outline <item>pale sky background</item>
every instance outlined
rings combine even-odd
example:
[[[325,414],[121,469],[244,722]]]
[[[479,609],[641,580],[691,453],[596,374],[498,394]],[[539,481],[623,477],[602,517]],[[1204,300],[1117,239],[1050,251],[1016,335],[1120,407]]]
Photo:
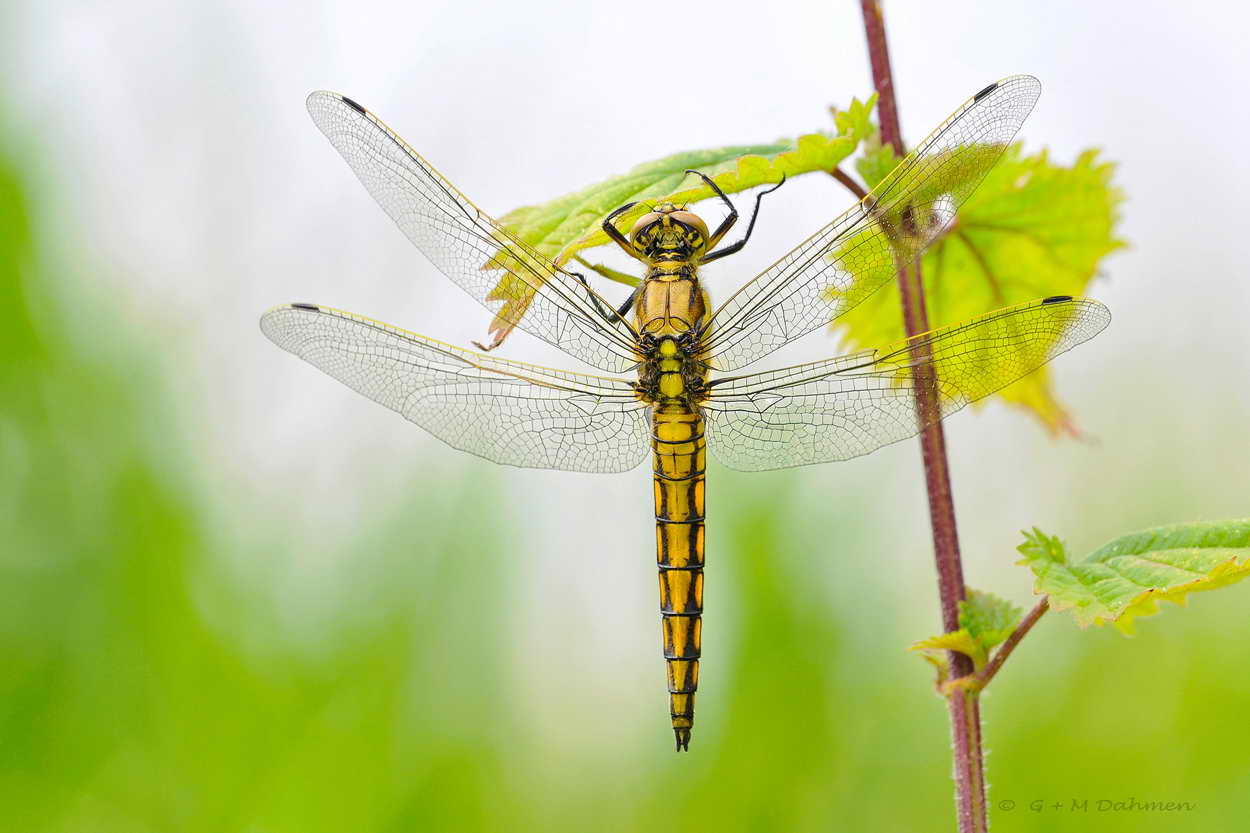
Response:
[[[317,87],[343,91],[377,113],[481,206],[495,214],[549,198],[676,150],[769,140],[828,127],[826,107],[871,92],[858,4],[701,2],[665,4],[477,3],[53,2],[5,12],[4,105],[20,137],[38,136],[42,178],[56,198],[38,206],[48,245],[86,253],[96,273],[62,262],[72,292],[99,292],[171,378],[185,434],[181,449],[201,470],[191,479],[245,519],[301,537],[308,573],[337,574],[345,541],[375,508],[403,505],[405,485],[420,477],[499,476],[526,537],[516,548],[530,562],[531,628],[555,627],[543,617],[558,595],[593,610],[584,639],[606,658],[623,651],[654,665],[655,628],[637,626],[637,610],[655,611],[651,487],[645,468],[627,475],[593,476],[500,469],[457,452],[274,347],[258,332],[257,317],[269,305],[294,299],[326,303],[459,344],[484,334],[485,312],[413,250],[312,125],[302,102]],[[918,140],[963,99],[995,78],[1027,71],[1043,80],[1044,95],[1021,135],[1030,151],[1046,145],[1060,163],[1093,145],[1120,164],[1115,180],[1128,193],[1121,233],[1133,247],[1110,258],[1092,291],[1115,315],[1109,331],[1054,363],[1060,393],[1094,442],[1052,442],[1032,420],[997,405],[947,422],[966,565],[980,584],[1025,588],[1010,563],[1019,529],[1035,524],[1063,532],[1081,549],[1138,526],[1192,518],[1246,515],[1250,288],[1243,263],[1247,205],[1246,13],[1224,3],[890,2],[886,12],[905,136]],[[882,558],[909,564],[900,586],[921,600],[916,621],[936,624],[928,526],[917,444],[907,441],[856,461],[807,469],[803,483],[817,494],[892,507],[879,521]],[[745,280],[848,206],[848,195],[829,179],[808,176],[771,200],[748,249],[705,275],[716,298]],[[594,532],[603,541],[580,594],[552,585],[558,566],[586,562],[577,538]],[[551,352],[519,332],[508,345],[508,357],[552,361]],[[1171,500],[1142,506],[1123,498],[1151,480]],[[831,339],[817,334],[801,348],[810,359],[833,352]],[[79,307],[78,327],[89,341],[99,308]],[[732,513],[711,482],[709,513]],[[713,478],[776,477],[713,471]]]

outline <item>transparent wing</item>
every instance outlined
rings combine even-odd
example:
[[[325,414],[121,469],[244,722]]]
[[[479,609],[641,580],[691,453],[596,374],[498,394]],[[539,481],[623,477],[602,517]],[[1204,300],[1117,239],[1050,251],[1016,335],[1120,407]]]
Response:
[[[371,399],[395,411],[452,446],[501,464],[582,472],[621,472],[635,467],[649,451],[648,407],[637,399],[628,380],[578,374],[494,358],[446,344],[375,321],[331,308],[299,304],[276,307],[262,315],[261,330],[275,343]]]
[[[321,91],[310,94],[306,105],[317,127],[326,135],[376,201],[435,266],[508,325],[517,326],[592,366],[611,372],[622,372],[636,365],[635,336],[627,320],[609,321],[591,298],[612,307],[572,275],[560,269],[475,206],[375,116],[350,99],[332,92]]]
[[[1102,331],[1110,321],[1110,312],[1097,301],[1059,296],[999,310],[962,324],[931,331],[888,347],[779,370],[714,380],[710,398],[703,404],[709,445],[714,456],[728,467],[743,470],[763,470],[848,459],[915,435],[926,425],[1000,389]],[[918,414],[916,390],[928,380],[937,387],[940,405],[938,414]]]
[[[708,318],[703,339],[704,351],[715,369],[738,369],[845,313],[895,277],[898,262],[909,262],[942,233],[1015,135],[1040,95],[1040,83],[1032,76],[1012,76],[979,91],[918,145],[865,199],[794,249],[735,293]]]

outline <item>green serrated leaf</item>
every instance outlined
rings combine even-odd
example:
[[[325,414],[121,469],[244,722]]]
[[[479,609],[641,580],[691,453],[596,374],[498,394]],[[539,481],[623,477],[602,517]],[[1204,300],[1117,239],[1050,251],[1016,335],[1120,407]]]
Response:
[[[982,649],[985,658],[988,658],[989,651],[1007,639],[1022,617],[1022,610],[1014,604],[991,593],[969,588],[967,592],[967,598],[959,604],[959,621],[963,629],[969,633]],[[978,667],[984,662],[983,658]]]
[[[651,202],[673,193],[684,180],[696,179],[683,172],[688,169],[697,169],[713,177],[727,192],[752,185],[727,186],[725,174],[732,170],[738,180],[759,184],[767,174],[760,171],[771,160],[794,150],[796,144],[788,139],[769,144],[732,146],[715,149],[679,153],[638,165],[629,172],[539,205],[519,207],[500,218],[502,224],[540,254],[563,265],[585,248],[608,242],[607,236],[598,230],[603,218],[613,210],[631,201]],[[544,269],[521,272],[529,276],[524,282],[505,270],[486,299],[505,303],[489,326],[494,346],[501,344],[524,313],[534,294],[534,287],[527,282]],[[626,214],[621,222],[626,227],[646,210],[644,205]]]
[[[983,652],[975,639],[965,628],[955,631],[933,636],[913,644],[908,650],[921,652],[930,660],[938,657],[943,653],[950,651],[961,653],[973,658],[975,665],[977,657]],[[946,667],[944,662],[941,667]]]
[[[829,172],[854,153],[861,140],[873,129],[869,119],[877,97],[873,95],[865,103],[854,99],[847,110],[833,113],[837,134],[815,133],[766,144],[732,146],[679,153],[639,165],[625,173],[539,205],[520,207],[499,218],[502,224],[536,251],[563,266],[585,249],[611,242],[600,226],[606,214],[634,200],[640,204],[617,219],[618,226],[627,229],[656,202],[665,200],[678,204],[691,204],[714,196],[712,190],[697,178],[686,174],[686,169],[698,170],[712,178],[727,195],[811,172]],[[506,273],[487,298],[507,303],[490,326],[496,346],[507,336],[531,299],[534,290]]]
[[[1072,166],[1053,165],[1046,151],[1027,157],[1015,143],[966,202],[950,230],[925,255],[923,265],[929,319],[933,327],[952,324],[1001,307],[1055,294],[1084,295],[1104,256],[1126,244],[1115,235],[1123,195],[1112,183],[1113,167],[1091,150],[1081,153]],[[895,342],[904,336],[897,286],[892,282],[835,322],[844,331],[850,346],[873,346]],[[996,393],[999,397],[1034,414],[1049,430],[1076,433],[1069,415],[1055,397],[1044,368]],[[870,184],[884,165],[885,151],[870,149],[862,161],[861,174]]]
[[[1162,601],[1183,605],[1190,594],[1210,590],[1236,583],[1250,574],[1250,519],[1231,521],[1190,523],[1154,528],[1115,539],[1078,563],[1072,563],[1061,549],[1037,541],[1058,542],[1037,530],[1018,548],[1024,557],[1019,563],[1028,565],[1035,574],[1035,593],[1049,595],[1052,609],[1070,610],[1081,627],[1114,623],[1124,634],[1133,634],[1135,618],[1156,614]]]
[[[772,143],[734,146],[678,153],[638,165],[625,174],[611,178],[542,204],[518,208],[499,218],[502,224],[541,254],[563,263],[585,245],[576,245],[576,241],[597,230],[604,217],[613,210],[628,202],[656,200],[675,193],[681,184],[696,179],[683,172],[688,169],[700,170],[718,180],[728,172],[745,168],[752,179],[759,177],[768,160],[795,149],[795,142],[787,138]],[[601,242],[609,242],[604,234]]]
[[[868,135],[862,144],[861,155],[855,162],[855,166],[868,190],[875,188],[897,165],[900,160],[895,153],[892,146],[881,143],[879,131],[875,131]]]
[[[1065,544],[1057,537],[1049,536],[1035,526],[1032,531],[1021,531],[1026,540],[1017,547],[1017,551],[1025,555],[1028,561],[1052,561],[1062,563],[1066,562],[1069,556]]]
[[[845,110],[831,109],[832,116],[838,133],[842,135],[853,135],[863,137],[869,136],[876,128],[871,122],[871,116],[878,98],[875,92],[867,100],[862,102],[857,99],[852,99],[850,106]]]
[[[975,668],[979,670],[988,660],[991,650],[1007,638],[1020,620],[1022,614],[1020,608],[994,594],[969,588],[967,592],[967,598],[959,603],[959,630],[931,637],[914,644],[909,650],[922,652],[931,662],[940,657],[943,652],[954,651],[964,654],[972,659]],[[945,668],[944,660],[939,667]]]
[[[688,169],[697,169],[710,176],[725,193],[736,193],[753,187],[780,182],[782,176],[791,177],[813,172],[829,172],[853,153],[870,128],[867,105],[854,101],[851,110],[835,114],[838,134],[814,133],[764,146],[742,146],[678,154],[637,167],[627,175],[609,180],[578,193],[586,198],[582,210],[567,215],[559,227],[566,233],[580,229],[577,234],[570,234],[552,256],[562,265],[579,250],[611,242],[600,226],[603,216],[630,200],[645,203],[665,200],[678,204],[691,204],[714,197],[714,193],[706,184],[684,173]],[[650,207],[642,204],[620,216],[617,224],[627,228]],[[502,222],[509,223],[510,214]]]

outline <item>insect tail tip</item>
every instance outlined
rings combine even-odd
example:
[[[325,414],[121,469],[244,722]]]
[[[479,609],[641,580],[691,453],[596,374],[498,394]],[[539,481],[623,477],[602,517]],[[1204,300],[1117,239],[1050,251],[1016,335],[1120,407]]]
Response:
[[[676,751],[688,751],[690,739],[690,729],[674,727],[674,731],[676,740]]]

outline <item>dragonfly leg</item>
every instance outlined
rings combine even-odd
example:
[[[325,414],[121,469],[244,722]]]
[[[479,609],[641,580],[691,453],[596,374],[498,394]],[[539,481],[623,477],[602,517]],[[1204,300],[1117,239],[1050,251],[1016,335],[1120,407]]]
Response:
[[[733,226],[739,218],[736,208],[732,202],[723,192],[713,179],[697,170],[686,170],[685,173],[699,176],[729,208],[729,213],[709,237],[707,244],[707,251],[714,249]]]
[[[582,257],[575,255],[574,260],[591,270],[604,277],[615,282],[624,284],[631,287],[636,287],[642,282],[637,276],[617,270],[602,264],[593,264],[587,261]]]
[[[617,310],[612,310],[604,305],[597,295],[591,289],[587,280],[583,274],[575,272],[571,272],[582,284],[586,288],[588,297],[600,315],[610,324],[623,320],[625,315],[632,306],[639,290],[636,286],[629,296]]]
[[[634,289],[617,310],[616,314],[619,319],[624,317],[634,305],[641,290],[641,284]]]
[[[605,218],[601,227],[608,237],[633,258],[643,260],[638,251],[634,249],[627,237],[614,225],[614,220],[622,214],[637,205],[636,201],[625,204],[614,210]]]
[[[711,251],[700,259],[700,264],[705,264],[740,251],[746,244],[750,237],[757,219],[762,197],[780,188],[787,179],[783,173],[781,181],[776,185],[757,194],[754,208],[744,237],[738,241],[717,251]]]

